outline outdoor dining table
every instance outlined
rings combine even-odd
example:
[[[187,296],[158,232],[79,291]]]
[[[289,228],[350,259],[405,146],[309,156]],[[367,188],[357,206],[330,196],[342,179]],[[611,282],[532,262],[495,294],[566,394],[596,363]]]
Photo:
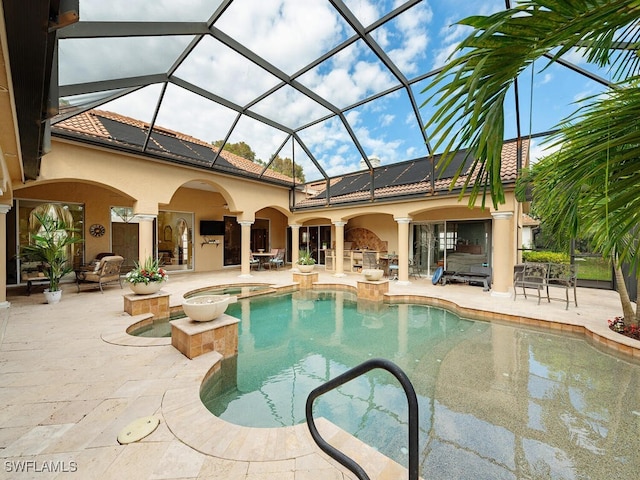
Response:
[[[260,252],[258,253],[252,253],[253,257],[257,258],[259,262],[258,265],[258,270],[262,270],[264,267],[265,263],[267,263],[269,259],[274,257],[276,254],[272,252]]]

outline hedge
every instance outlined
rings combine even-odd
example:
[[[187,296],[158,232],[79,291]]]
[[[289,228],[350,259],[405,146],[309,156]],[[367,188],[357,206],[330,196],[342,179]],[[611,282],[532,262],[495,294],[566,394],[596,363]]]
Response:
[[[535,262],[544,263],[546,262],[564,264],[570,264],[570,257],[568,254],[548,251],[523,251],[523,261],[528,262]]]

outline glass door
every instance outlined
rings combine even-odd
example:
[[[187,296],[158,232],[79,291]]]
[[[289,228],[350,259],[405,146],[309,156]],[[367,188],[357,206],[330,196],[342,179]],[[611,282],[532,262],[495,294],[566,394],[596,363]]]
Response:
[[[317,264],[323,265],[325,262],[325,251],[327,248],[331,248],[331,225],[322,225],[320,226],[304,226],[299,229],[298,250],[307,250],[315,260]]]
[[[428,275],[433,275],[438,266],[444,266],[446,249],[446,245],[445,222],[440,223],[416,224],[413,225],[413,259],[418,267],[420,272],[424,272]]]

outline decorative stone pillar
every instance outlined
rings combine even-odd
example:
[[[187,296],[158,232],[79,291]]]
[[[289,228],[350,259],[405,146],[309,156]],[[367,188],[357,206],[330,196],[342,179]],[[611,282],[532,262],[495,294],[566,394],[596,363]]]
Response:
[[[409,247],[409,224],[411,221],[411,217],[402,217],[398,218],[394,218],[398,225],[398,285],[409,285],[408,275],[409,255],[408,257]]]
[[[318,272],[305,273],[293,272],[293,282],[298,283],[301,290],[313,289],[313,284],[318,282]]]
[[[512,226],[513,212],[492,212],[492,228],[493,250],[492,261],[492,285],[491,296],[509,297],[511,294],[509,289],[512,283],[513,270],[513,265],[514,239]]]
[[[251,253],[250,249],[251,227],[253,223],[252,221],[239,221],[241,228],[241,271],[240,278],[247,278],[251,277],[250,270],[250,257]]]
[[[344,227],[347,222],[343,221],[336,221],[332,223],[335,227],[335,241],[336,245],[335,256],[335,272],[334,276],[339,277],[344,277]]]
[[[2,328],[2,322],[8,315],[8,311],[10,304],[6,299],[6,295],[7,285],[6,281],[7,277],[7,259],[6,254],[7,250],[6,237],[7,233],[6,226],[6,217],[13,205],[0,204],[0,328]]]
[[[381,302],[384,300],[384,296],[389,290],[389,281],[385,279],[386,280],[374,281],[357,281],[357,296],[358,300],[366,300],[376,302]]]
[[[299,255],[299,251],[297,246],[299,243],[299,236],[300,224],[290,224],[291,232],[291,240],[292,249],[291,254],[292,270],[295,269],[295,266],[297,263]]]
[[[144,262],[146,258],[154,256],[154,234],[153,230],[154,226],[154,220],[158,217],[154,214],[135,214],[135,218],[138,220],[139,228],[138,248],[139,250],[139,261]]]

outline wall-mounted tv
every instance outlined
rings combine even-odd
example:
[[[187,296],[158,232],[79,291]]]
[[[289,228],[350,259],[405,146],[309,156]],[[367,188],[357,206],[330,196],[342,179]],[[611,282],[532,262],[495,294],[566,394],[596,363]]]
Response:
[[[200,236],[207,236],[224,235],[225,231],[225,221],[204,220],[200,220]]]

